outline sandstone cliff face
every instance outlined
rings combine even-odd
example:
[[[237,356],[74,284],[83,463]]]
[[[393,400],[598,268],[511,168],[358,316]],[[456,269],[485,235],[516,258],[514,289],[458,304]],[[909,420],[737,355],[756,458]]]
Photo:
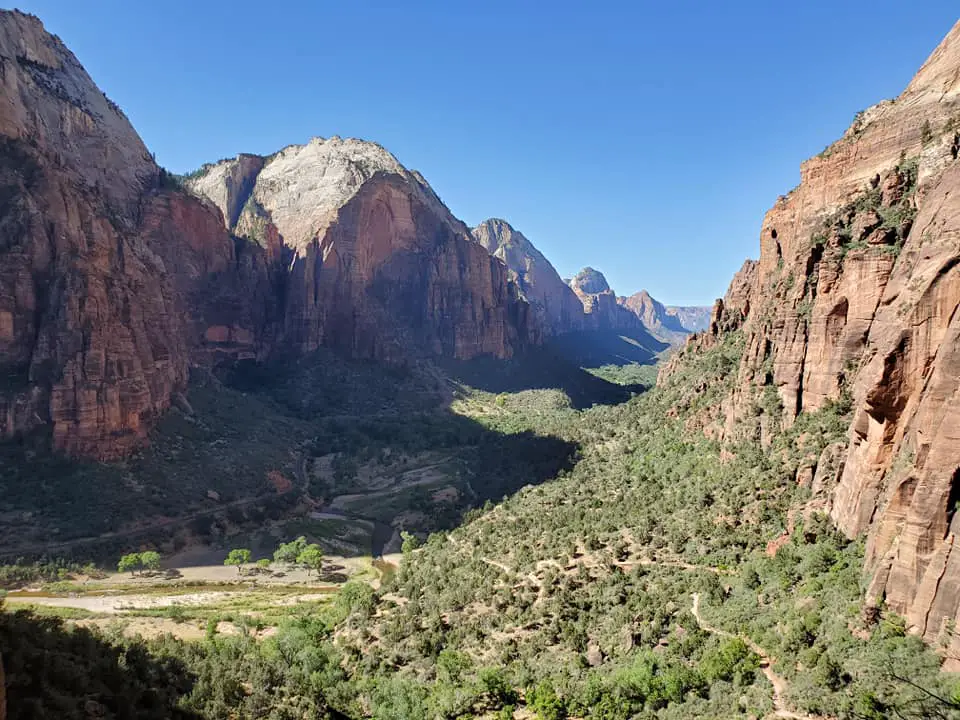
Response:
[[[583,305],[575,293],[561,278],[547,258],[522,234],[500,219],[488,219],[472,230],[472,234],[478,243],[507,266],[521,294],[537,314],[545,330],[552,334],[584,329],[586,323]]]
[[[956,25],[899,98],[879,104],[857,117],[842,139],[802,166],[800,186],[779,200],[763,221],[759,263],[746,265],[714,310],[709,334],[692,339],[687,352],[711,343],[717,335],[742,327],[747,342],[734,393],[724,405],[717,432],[730,437],[750,424],[741,423],[764,386],[775,388],[783,405],[782,424],[849,392],[855,411],[847,446],[825,474],[814,469],[814,490],[822,493],[838,526],[850,536],[868,533],[867,564],[872,580],[867,600],[882,599],[907,617],[912,630],[933,642],[950,622],[960,621],[960,556],[953,554],[960,483],[960,177],[960,24]],[[952,653],[960,649],[956,639],[950,639]]]
[[[166,187],[167,176],[158,168],[123,114],[98,90],[73,55],[34,18],[15,11],[0,13],[0,375],[0,437],[50,426],[56,448],[71,454],[108,458],[120,455],[142,440],[152,421],[168,406],[172,394],[184,386],[190,362],[191,330],[201,335],[208,307],[192,300],[215,275],[235,275],[238,263],[236,246],[223,229],[216,209]],[[235,294],[246,302],[251,292],[247,286]]]
[[[172,299],[158,271],[158,259],[132,237],[139,196],[158,181],[158,170],[122,114],[99,92],[73,56],[34,19],[16,12],[0,15],[0,56],[3,84],[0,100],[3,194],[0,275],[0,365],[8,383],[0,401],[0,434],[7,435],[51,422],[57,446],[71,452],[89,452],[106,436],[117,450],[141,433],[145,421],[163,408],[171,391],[186,379],[186,356],[170,306]]]
[[[509,277],[506,266],[473,241],[468,230],[448,210],[421,176],[404,168],[391,154],[375,143],[334,137],[291,146],[268,158],[245,155],[207,167],[189,181],[192,189],[219,206],[229,229],[262,246],[272,260],[282,261],[286,296],[280,335],[285,346],[303,353],[323,345],[337,347],[354,356],[393,361],[414,351],[466,359],[485,353],[507,358],[520,348],[540,341],[540,326]]]

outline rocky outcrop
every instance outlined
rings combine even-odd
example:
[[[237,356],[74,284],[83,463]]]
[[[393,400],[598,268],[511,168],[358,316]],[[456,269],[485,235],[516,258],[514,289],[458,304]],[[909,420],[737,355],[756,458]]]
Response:
[[[565,283],[545,256],[522,234],[500,219],[488,219],[472,230],[473,238],[492,255],[505,263],[521,294],[533,308],[545,329],[552,334],[584,329],[586,322],[582,303],[570,287]]]
[[[203,168],[188,181],[192,190],[221,208],[228,229],[263,247],[270,258],[283,258],[285,293],[280,339],[287,349],[306,353],[322,345],[336,347],[353,356],[395,361],[414,352],[468,359],[485,353],[505,359],[524,346],[540,342],[541,327],[508,275],[507,267],[474,242],[467,228],[452,215],[421,176],[406,169],[380,145],[360,140],[334,137],[291,146],[268,158],[244,155]]]
[[[584,267],[574,278],[569,281],[569,285],[580,300],[587,315],[587,327],[594,330],[635,331],[647,332],[640,318],[633,312],[619,303],[616,295],[609,286],[606,279],[602,273],[590,267]]]
[[[692,340],[690,347],[708,345],[721,334],[742,328],[746,347],[733,394],[725,402],[718,432],[729,438],[751,424],[741,421],[755,411],[758,393],[773,387],[783,406],[781,423],[788,426],[799,413],[820,408],[846,394],[853,403],[853,419],[846,450],[831,446],[830,472],[807,468],[815,490],[822,494],[838,527],[851,537],[867,534],[868,602],[880,600],[907,617],[912,631],[933,642],[960,619],[960,558],[953,551],[960,489],[960,161],[960,24],[956,25],[900,97],[860,113],[842,139],[802,165],[800,186],[779,200],[763,221],[759,263],[746,265],[714,310],[709,332]],[[954,635],[945,638],[954,657],[960,647]]]

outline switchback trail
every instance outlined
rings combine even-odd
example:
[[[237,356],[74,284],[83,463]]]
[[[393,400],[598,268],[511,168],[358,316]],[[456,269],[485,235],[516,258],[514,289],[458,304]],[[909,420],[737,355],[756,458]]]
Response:
[[[750,638],[744,635],[736,634],[714,627],[705,622],[700,613],[700,593],[693,593],[691,611],[699,627],[708,633],[733,639],[741,639],[760,659],[760,669],[773,687],[773,701],[774,709],[773,716],[790,720],[826,720],[822,717],[802,714],[787,709],[784,697],[788,687],[788,682],[773,670],[770,656],[766,651]]]

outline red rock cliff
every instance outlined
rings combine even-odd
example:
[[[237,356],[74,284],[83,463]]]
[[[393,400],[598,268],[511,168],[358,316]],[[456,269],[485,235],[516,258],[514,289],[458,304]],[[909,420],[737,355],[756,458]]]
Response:
[[[250,300],[250,280],[263,277],[262,263],[250,258],[248,277],[240,278],[237,246],[223,229],[218,209],[168,187],[170,178],[158,168],[122,112],[99,91],[73,55],[34,18],[14,11],[0,13],[0,343],[0,437],[50,426],[56,448],[71,454],[107,458],[122,454],[142,439],[155,418],[169,405],[171,395],[186,384],[191,350],[207,346],[202,327],[230,292],[245,305]],[[250,324],[250,311],[232,313],[230,326]],[[219,284],[210,281],[228,276],[232,279]]]
[[[583,304],[570,286],[565,283],[548,259],[521,233],[504,220],[492,218],[485,221],[472,230],[473,238],[492,255],[505,263],[523,296],[532,307],[545,331],[555,334],[584,329],[587,324]]]
[[[958,23],[898,99],[884,102],[859,115],[842,139],[802,166],[800,186],[779,200],[763,221],[759,263],[745,266],[713,313],[710,334],[692,339],[690,352],[722,333],[742,327],[747,342],[735,391],[725,404],[715,431],[728,436],[741,432],[762,387],[773,385],[783,404],[782,424],[789,425],[800,412],[816,409],[847,391],[853,396],[854,417],[841,462],[815,474],[814,490],[821,493],[837,525],[851,537],[867,533],[867,567],[872,579],[867,600],[885,599],[889,606],[907,617],[912,630],[932,642],[948,623],[960,620],[960,555],[953,553],[960,485],[960,147],[960,27]]]
[[[539,341],[543,323],[530,312],[502,261],[491,257],[471,236],[469,230],[452,215],[421,176],[404,168],[388,151],[372,142],[335,137],[329,139],[315,138],[305,145],[293,145],[266,159],[246,155],[204,167],[189,183],[193,191],[219,205],[229,228],[265,248],[271,258],[285,258],[286,305],[283,309],[282,343],[300,353],[331,345],[354,356],[392,361],[414,352],[468,359],[483,354],[509,358],[520,348]]]

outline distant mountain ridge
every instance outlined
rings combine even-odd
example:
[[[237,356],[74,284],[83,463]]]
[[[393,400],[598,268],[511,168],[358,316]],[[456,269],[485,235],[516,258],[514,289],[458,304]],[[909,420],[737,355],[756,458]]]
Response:
[[[533,306],[550,335],[583,330],[645,330],[658,339],[671,345],[680,345],[689,334],[707,329],[710,313],[710,307],[669,307],[652,298],[645,290],[628,298],[618,298],[601,272],[590,267],[583,268],[574,279],[564,280],[548,260],[529,239],[503,219],[490,218],[473,229],[473,237],[494,256],[506,264],[522,295]]]
[[[705,331],[709,324],[711,307],[682,307],[666,306],[651,296],[645,289],[628,297],[619,297],[618,302],[638,316],[647,328],[658,337],[674,344],[681,344],[689,334]]]

